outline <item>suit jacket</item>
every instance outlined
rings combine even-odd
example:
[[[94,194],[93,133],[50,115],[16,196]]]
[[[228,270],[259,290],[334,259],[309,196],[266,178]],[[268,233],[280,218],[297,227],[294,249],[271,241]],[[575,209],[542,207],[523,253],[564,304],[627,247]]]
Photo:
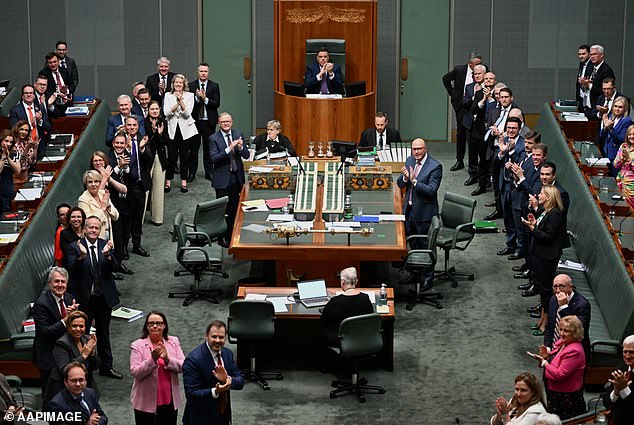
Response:
[[[207,99],[207,103],[205,103],[196,97],[192,113],[193,118],[198,121],[200,114],[200,109],[204,107],[206,110],[207,118],[213,130],[218,122],[218,109],[220,105],[220,96],[219,85],[211,80],[207,80],[205,86],[205,94]],[[198,79],[189,83],[189,92],[196,94],[196,90],[200,89],[200,82]]]
[[[605,78],[610,77],[616,79],[615,75],[611,67],[604,61],[598,69],[592,82],[592,87],[590,91],[590,105],[596,105],[599,97],[603,94],[602,87],[602,83]],[[588,66],[590,71],[589,73],[591,76],[594,66],[591,62]]]
[[[117,114],[109,117],[107,124],[106,139],[106,144],[108,147],[112,147],[112,142],[115,136],[116,131],[118,127],[125,123],[121,114]],[[139,128],[138,132],[141,139],[145,134],[145,129],[143,123],[144,121],[142,113],[141,115],[136,117],[139,124]]]
[[[472,116],[472,124],[470,128],[470,132],[471,138],[482,142],[488,128],[487,121],[487,114],[491,117],[495,114],[495,110],[499,115],[499,111],[494,107],[495,103],[492,101],[488,108],[487,107],[488,102],[485,101],[484,105],[480,108],[479,103],[484,97],[484,92],[481,90],[475,92],[473,100],[468,114],[464,114]],[[491,125],[495,123],[496,117],[493,121]],[[463,123],[465,118],[463,116]]]
[[[633,383],[628,386],[632,392],[629,396],[624,399],[618,397],[615,403],[611,401],[610,394],[614,389],[612,384],[609,385],[609,392],[603,395],[603,402],[605,407],[611,411],[611,417],[614,425],[634,425],[634,380]],[[629,367],[625,364],[618,368],[623,372],[627,372]]]
[[[212,174],[213,179],[212,184],[215,189],[225,189],[229,186],[230,178],[230,157],[226,152],[227,143],[221,130],[210,136],[209,141],[210,156],[214,167]],[[240,183],[244,185],[244,168],[242,158],[248,159],[250,154],[244,143],[242,150],[234,147],[234,153],[237,169],[237,176]],[[243,136],[241,131],[232,129],[231,134],[232,140],[235,140]]]
[[[577,391],[583,388],[583,381],[586,363],[586,360],[582,344],[579,342],[574,342],[564,345],[560,339],[555,345],[548,360],[549,362],[544,368],[544,374],[547,389],[559,392],[572,392]]]
[[[158,72],[147,77],[145,85],[146,88],[149,92],[153,100],[157,100],[163,106],[163,96],[161,96],[159,90],[159,86],[160,78]],[[170,71],[167,75],[167,84],[165,88],[165,93],[169,92],[171,89],[172,80],[175,74]]]
[[[38,73],[47,77],[48,83],[47,89],[45,93],[48,96],[52,95],[53,93],[57,91],[57,83],[52,71],[46,66]],[[65,68],[59,67],[58,69],[62,78],[64,83],[68,89],[69,94],[74,94],[76,87],[69,73]],[[72,98],[71,100],[65,104],[68,106],[72,105]]]
[[[12,393],[11,388],[5,376],[1,372],[0,374],[0,417],[4,418],[4,415],[9,406],[16,405],[18,404],[15,398]],[[9,423],[14,423],[12,422],[6,422]]]
[[[413,178],[405,182],[402,174],[398,177],[397,183],[400,188],[406,187],[406,193],[404,203],[404,214],[412,215],[415,221],[424,222],[431,221],[432,217],[438,214],[438,209],[437,192],[442,179],[442,165],[428,154],[426,160],[415,179],[417,185],[413,185]],[[405,165],[408,169],[415,169],[416,161],[413,156],[407,158]],[[412,202],[411,209],[408,203],[411,191]]]
[[[499,155],[499,147],[495,147],[494,161],[500,162],[500,171],[497,177],[501,191],[510,190],[512,184],[504,179],[505,172],[506,172],[504,164],[509,161],[518,164],[526,157],[525,144],[525,140],[522,136],[518,136],[512,154],[508,150],[501,158]],[[504,142],[508,143],[508,137],[506,137]]]
[[[74,59],[70,57],[66,56],[64,59],[66,64],[66,68],[63,67],[61,60],[60,63],[60,68],[64,69],[66,69],[72,81],[75,88],[76,89],[78,85],[79,81],[78,71],[76,63]]]
[[[105,238],[106,229],[110,229],[110,239],[113,240],[112,221],[117,221],[119,218],[119,213],[115,206],[112,204],[112,200],[110,200],[111,207],[109,213],[105,213],[101,207],[101,206],[89,192],[86,189],[78,199],[77,205],[84,210],[87,218],[93,215],[101,219],[101,230],[99,238]],[[100,191],[100,196],[104,196],[104,191]]]
[[[131,114],[135,115],[141,118],[144,118],[143,109],[138,100],[131,96],[132,100],[132,103]]]
[[[596,104],[592,104],[592,108],[589,114],[587,114],[588,118],[591,119],[595,120],[600,119],[599,115],[598,114],[597,106],[604,106],[606,99],[605,97],[602,93],[598,98]],[[620,96],[623,96],[623,94],[617,91],[616,91],[614,96],[614,100]],[[607,113],[608,113],[612,112],[611,111],[609,107]]]
[[[157,155],[163,169],[166,170],[167,166],[167,145],[169,141],[166,121],[161,115],[158,121],[163,123],[163,133],[159,135],[158,131],[154,131],[149,116],[144,121],[145,132],[149,139],[148,143],[151,150],[152,156]]]
[[[363,131],[361,135],[359,140],[358,147],[368,147],[377,146],[376,130],[373,126],[373,128],[369,128]],[[392,143],[400,143],[401,139],[399,131],[393,128],[385,128],[384,143],[387,143],[388,145],[392,145]]]
[[[584,330],[584,339],[582,343],[586,357],[589,359],[590,351],[589,330],[589,326],[591,318],[591,308],[588,300],[578,292],[574,292],[572,297],[568,303],[567,307],[562,309],[559,313],[561,318],[568,316],[576,315],[582,323]],[[552,348],[556,323],[556,316],[559,308],[556,296],[554,294],[549,301],[548,310],[548,320],[544,335],[544,345]]]
[[[304,87],[306,88],[306,92],[310,94],[316,94],[320,93],[321,81],[318,81],[316,77],[320,70],[321,69],[317,61],[314,61],[306,67],[304,79]],[[334,76],[332,79],[328,78],[327,74],[323,77],[327,79],[328,91],[332,94],[344,94],[345,91],[344,86],[344,80],[342,71],[340,65],[334,64],[333,72]]]
[[[212,373],[215,364],[207,345],[205,341],[188,354],[183,364],[183,381],[187,403],[184,411],[183,420],[183,425],[231,424],[231,410],[230,391],[226,393],[228,398],[228,405],[224,415],[220,416],[219,407],[219,398],[213,398],[212,390],[218,382]],[[224,347],[221,351],[221,358],[228,375],[232,377],[231,390],[239,390],[243,388],[244,380],[234,360],[232,351]]]
[[[68,248],[67,252],[70,278],[69,292],[75,296],[77,303],[79,303],[83,310],[88,307],[94,280],[93,273],[98,276],[101,286],[101,290],[107,304],[111,308],[119,304],[119,293],[112,275],[113,270],[118,270],[119,265],[112,252],[108,260],[102,252],[107,241],[100,239],[97,240],[97,266],[93,269],[90,258],[90,252],[86,238],[81,238],[79,241],[88,251],[84,259],[80,259],[81,253],[77,244],[71,244]]]
[[[50,404],[50,411],[57,412],[81,412],[82,420],[86,423],[90,417],[83,410],[78,400],[64,387],[52,400]],[[83,392],[85,402],[86,402],[91,413],[95,409],[100,416],[99,425],[107,425],[108,419],[98,401],[98,397],[94,390],[90,388],[86,388]]]
[[[272,153],[288,151],[289,156],[297,156],[296,152],[289,138],[281,134],[278,134],[278,142],[269,143],[267,133],[262,133],[256,137],[254,141],[256,153],[266,148]]]
[[[528,212],[529,195],[534,195],[540,192],[536,192],[536,186],[541,186],[540,173],[542,168],[536,169],[535,168],[531,158],[524,157],[527,158],[522,166],[525,179],[514,187],[511,193],[511,198],[512,208],[515,210],[522,211],[523,215]]]
[[[172,112],[172,109],[177,102],[175,95],[170,92],[165,94],[164,105],[164,112],[168,125],[168,133],[171,140],[175,137],[177,125],[179,127],[183,139],[188,139],[198,134],[197,128],[195,125],[195,121],[192,115],[192,111],[194,106],[194,94],[189,92],[183,92],[183,100],[185,105],[185,109],[183,112],[180,108],[177,108],[176,112]]]
[[[605,141],[604,150],[605,155],[609,158],[611,164],[614,160],[619,148],[624,141],[627,129],[632,123],[632,119],[628,116],[622,118],[609,130],[602,128],[600,132],[600,137]],[[609,117],[612,118],[612,114],[610,113]]]
[[[471,130],[473,123],[474,118],[472,112],[471,114],[471,109],[474,99],[476,93],[475,88],[475,82],[472,82],[465,87],[465,93],[461,101],[460,107],[461,111],[461,119],[459,124],[466,128],[467,130]],[[479,93],[482,90],[478,90]]]
[[[562,212],[562,218],[564,226],[566,230],[563,235],[562,244],[562,248],[566,248],[571,246],[570,239],[567,232],[567,214],[570,208],[570,197],[568,193],[558,180],[555,180],[554,185],[559,191],[561,196],[564,209]],[[541,180],[539,180],[535,185],[534,193],[538,194],[541,190],[542,186]]]
[[[53,351],[54,365],[47,386],[43,404],[45,405],[64,387],[63,372],[64,367],[71,362],[79,362],[84,364],[87,369],[87,387],[92,388],[99,397],[99,391],[92,372],[100,367],[100,362],[96,350],[94,355],[84,359],[79,350],[78,346],[68,332],[67,332],[56,341]],[[81,340],[84,345],[90,336],[82,335]]]
[[[582,104],[583,98],[580,93],[581,93],[581,86],[578,80],[582,73],[584,65],[587,64],[585,72],[582,76],[589,78],[591,75],[593,68],[593,66],[589,59],[584,62],[580,62],[578,69],[576,85],[576,95],[577,105]]]
[[[54,367],[53,356],[53,351],[56,341],[66,333],[66,325],[62,320],[58,305],[51,291],[48,290],[38,297],[32,309],[35,326],[35,338],[33,344],[33,361],[41,370],[50,370]],[[73,305],[73,295],[67,292],[63,297],[65,305]]]
[[[533,260],[537,262],[540,260],[550,260],[559,259],[562,252],[562,233],[566,230],[563,223],[561,211],[555,207],[545,214],[541,221],[535,227],[532,233],[532,242],[533,246],[532,251]],[[543,210],[541,210],[534,216],[538,218]]]
[[[131,344],[130,364],[130,372],[134,379],[131,392],[131,403],[133,408],[140,411],[152,413],[156,412],[157,402],[158,372],[158,365],[152,358],[152,343],[148,337],[146,338],[138,339]],[[179,409],[182,403],[182,399],[179,382],[179,375],[182,371],[185,356],[181,348],[178,338],[174,336],[170,336],[164,343],[168,354],[169,362],[165,369],[170,373],[171,383],[172,400],[175,409]]]
[[[41,126],[38,122],[37,128],[38,136],[42,139],[48,137],[51,131],[51,124],[48,117],[48,113],[46,108],[42,108],[36,100],[33,104],[33,115],[39,111],[42,113],[42,119]],[[12,129],[20,120],[24,120],[30,123],[28,112],[25,108],[23,102],[19,101],[9,112],[9,125]]]
[[[467,64],[457,65],[450,71],[442,77],[442,81],[445,88],[451,99],[451,103],[456,114],[459,114],[461,110],[461,104],[464,94],[464,88],[467,72],[471,71]]]

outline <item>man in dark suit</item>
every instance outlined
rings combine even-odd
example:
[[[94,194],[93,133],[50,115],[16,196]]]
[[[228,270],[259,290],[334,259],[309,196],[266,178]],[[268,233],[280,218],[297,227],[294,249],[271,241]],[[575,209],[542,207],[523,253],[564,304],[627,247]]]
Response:
[[[472,73],[475,66],[481,64],[482,60],[482,56],[476,52],[470,52],[468,59],[468,63],[463,65],[457,65],[450,71],[442,77],[442,81],[445,88],[451,99],[451,103],[456,114],[457,132],[456,163],[451,167],[450,171],[455,171],[464,168],[464,158],[466,150],[466,134],[461,124],[463,111],[461,105],[465,93],[465,89],[467,85],[473,82],[473,77]]]
[[[616,78],[612,69],[604,60],[604,48],[600,45],[594,45],[590,47],[590,58],[591,66],[588,67],[591,69],[589,77],[584,77],[580,78],[580,83],[584,91],[584,111],[587,116],[592,116],[592,107],[597,104],[599,96],[602,94],[602,83],[604,79],[610,77],[614,79]]]
[[[188,354],[183,364],[183,380],[185,393],[187,401],[183,417],[183,425],[231,425],[231,409],[230,390],[241,390],[244,384],[244,380],[236,364],[231,350],[224,347],[227,335],[225,322],[214,320],[207,327],[205,341]]]
[[[203,165],[205,172],[205,178],[211,181],[211,177],[213,168],[209,153],[209,138],[215,131],[216,125],[218,121],[218,110],[220,103],[220,96],[219,85],[209,79],[209,65],[204,62],[199,64],[197,69],[198,79],[189,83],[189,91],[195,94],[195,101],[192,114],[196,121],[196,126],[200,137],[195,139],[190,148],[189,162],[191,166],[191,174],[188,181],[193,181],[198,168],[198,155],[201,139],[203,147]]]
[[[130,96],[126,94],[121,94],[117,99],[119,114],[110,116],[107,123],[106,138],[106,144],[108,147],[112,147],[112,141],[117,130],[125,128],[125,118],[131,115],[132,102]],[[143,125],[139,127],[139,133],[141,137],[145,136],[145,126]]]
[[[137,116],[141,122],[148,114],[149,104],[151,100],[151,97],[148,90],[144,88],[138,90],[136,98],[132,99],[132,103],[131,114]]]
[[[35,93],[35,104],[41,109],[46,109],[49,120],[60,117],[60,112],[57,106],[56,101],[57,97],[55,93],[51,94],[50,96],[46,94],[48,87],[48,79],[43,75],[38,75],[34,81]]]
[[[620,368],[612,372],[612,377],[608,380],[611,384],[611,392],[603,396],[603,402],[605,407],[611,411],[609,423],[612,425],[630,425],[634,423],[634,335],[630,335],[624,339],[622,352],[624,363]]]
[[[400,133],[394,128],[388,128],[388,118],[386,113],[382,112],[377,112],[375,115],[375,127],[364,130],[361,135],[359,140],[358,147],[367,147],[376,146],[378,150],[389,148],[394,143],[400,143],[401,141]]]
[[[579,112],[584,112],[583,100],[584,102],[584,90],[582,84],[583,78],[589,78],[592,72],[593,67],[590,64],[590,46],[587,44],[583,44],[578,47],[578,54],[579,64],[576,83],[576,94],[577,108]]]
[[[119,294],[112,274],[113,270],[118,270],[119,265],[112,253],[113,245],[111,240],[106,241],[99,238],[101,227],[101,220],[94,216],[89,216],[85,222],[84,232],[85,236],[75,243],[69,245],[67,253],[71,282],[69,292],[73,294],[80,305],[80,309],[88,315],[87,331],[94,318],[98,345],[98,354],[101,360],[100,375],[116,379],[122,379],[123,375],[114,369],[110,342],[109,327],[111,319],[112,308],[119,303]]]
[[[32,84],[27,84],[22,87],[21,97],[21,101],[11,108],[9,115],[9,124],[12,128],[19,120],[24,120],[28,122],[31,128],[30,138],[35,141],[39,139],[38,148],[38,159],[44,156],[47,144],[50,138],[51,124],[48,118],[47,109],[40,106],[36,103],[35,88]]]
[[[90,425],[107,425],[108,419],[100,405],[98,399],[96,392],[91,388],[87,388],[87,373],[86,366],[82,363],[73,361],[64,368],[64,387],[50,402],[50,411],[57,412],[73,416],[67,423],[80,423]],[[68,416],[63,416],[68,420]],[[80,420],[75,422],[75,418]]]
[[[464,185],[469,186],[478,182],[478,158],[479,146],[485,143],[480,143],[484,136],[484,111],[480,114],[481,122],[476,126],[475,133],[471,133],[474,126],[474,121],[477,115],[471,112],[476,94],[482,92],[486,70],[485,66],[480,64],[475,66],[473,70],[473,82],[469,84],[465,87],[465,94],[461,102],[462,116],[462,121],[457,124],[462,126],[465,133],[469,152],[468,159],[468,170],[469,178],[465,181]]]
[[[170,71],[170,60],[164,56],[157,59],[157,73],[148,76],[145,85],[149,92],[153,100],[158,100],[162,107],[165,92],[171,89],[172,80],[175,74]]]
[[[320,47],[316,56],[316,60],[307,66],[304,78],[304,86],[308,94],[344,94],[344,80],[342,71],[340,65],[329,62],[329,50],[325,47]]]
[[[138,115],[142,115],[143,110],[142,109],[138,98],[138,94],[141,89],[146,89],[143,82],[135,82],[132,86],[132,106],[131,110],[133,114]],[[151,96],[150,99],[151,101]]]
[[[50,52],[45,56],[46,60],[46,65],[39,73],[47,78],[48,82],[48,86],[46,94],[49,96],[55,93],[57,97],[56,102],[60,112],[60,116],[64,116],[66,108],[73,105],[73,95],[75,91],[75,86],[69,73],[65,68],[60,67],[60,59],[56,52]]]
[[[68,272],[62,267],[52,267],[48,275],[48,290],[38,297],[32,308],[35,325],[35,338],[33,344],[33,361],[40,370],[42,393],[43,395],[51,372],[54,365],[53,350],[56,341],[66,333],[66,317],[79,307],[72,295],[66,292],[68,281]]]
[[[24,406],[21,406],[15,398],[13,394],[9,383],[6,378],[4,374],[0,373],[0,419],[0,423],[13,424],[14,421],[3,420],[8,413],[14,415],[15,418],[21,413],[19,412],[24,412]]]
[[[119,264],[121,272],[128,274],[134,274],[122,261],[129,259],[128,244],[130,239],[131,221],[132,214],[131,209],[133,203],[128,197],[127,189],[130,184],[130,164],[131,156],[128,147],[128,143],[127,136],[124,131],[118,131],[112,143],[112,147],[108,153],[108,162],[112,169],[111,179],[127,187],[126,192],[114,190],[110,190],[110,200],[119,213],[119,219],[111,223],[114,241],[114,254]]]
[[[77,66],[75,61],[72,57],[67,56],[68,48],[66,41],[58,41],[56,44],[56,48],[55,53],[58,55],[60,64],[59,63],[60,68],[67,70],[74,87],[76,89],[79,83],[79,79]]]
[[[487,186],[489,182],[490,172],[490,159],[488,155],[488,141],[485,137],[489,125],[493,125],[498,117],[493,118],[494,114],[498,111],[496,107],[497,101],[493,98],[496,81],[495,73],[489,72],[484,74],[483,88],[475,92],[471,106],[470,113],[473,117],[473,122],[470,130],[467,134],[467,140],[469,140],[469,165],[474,164],[477,171],[477,188],[471,192],[471,196],[477,196],[486,192]]]
[[[559,274],[554,278],[553,285],[553,290],[554,294],[551,298],[547,308],[548,316],[548,320],[544,335],[544,345],[551,350],[560,337],[557,328],[557,324],[562,317],[576,315],[582,323],[584,330],[584,338],[582,342],[587,360],[590,358],[589,328],[591,317],[591,308],[587,299],[579,293],[574,291],[572,280],[567,274]]]
[[[219,240],[219,244],[224,247],[229,247],[239,200],[239,196],[245,181],[244,174],[244,168],[242,159],[249,159],[249,152],[243,140],[242,131],[232,129],[233,121],[230,114],[223,112],[219,117],[220,130],[209,137],[210,158],[213,165],[212,186],[215,190],[217,199],[225,196],[229,198],[226,211],[227,231],[223,239]]]

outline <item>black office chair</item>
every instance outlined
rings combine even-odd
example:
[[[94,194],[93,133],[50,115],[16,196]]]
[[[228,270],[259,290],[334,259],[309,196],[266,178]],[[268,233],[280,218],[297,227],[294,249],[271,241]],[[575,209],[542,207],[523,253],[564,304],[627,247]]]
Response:
[[[177,244],[176,259],[182,265],[184,269],[175,271],[173,276],[178,277],[182,274],[190,274],[194,276],[195,282],[191,287],[189,291],[179,292],[169,292],[168,298],[184,297],[183,306],[187,306],[197,299],[206,300],[215,304],[219,303],[218,296],[224,292],[220,289],[200,289],[200,284],[203,274],[217,274],[227,279],[228,274],[222,270],[222,257],[223,259],[222,247],[213,244],[206,233],[198,232],[189,232],[183,218],[182,213],[178,212],[175,217],[174,222],[174,231],[173,236]],[[199,237],[206,238],[207,244],[203,246],[187,246],[187,242],[190,235]]]
[[[330,62],[340,65],[345,82],[346,47],[346,43],[344,39],[306,39],[306,66],[314,62],[319,48],[324,47],[328,48]]]
[[[243,376],[247,379],[258,382],[265,391],[270,389],[267,379],[283,380],[283,375],[279,372],[265,371],[258,371],[256,367],[255,346],[259,343],[272,340],[275,332],[274,322],[275,318],[275,312],[273,304],[268,301],[259,301],[235,300],[229,306],[228,329],[229,341],[232,343],[239,343],[247,346],[249,350],[250,360],[250,366],[248,370],[242,372]]]
[[[457,277],[463,277],[473,281],[475,277],[473,273],[464,273],[456,272],[455,267],[448,267],[451,250],[455,249],[465,251],[475,236],[475,229],[473,221],[473,217],[477,201],[472,198],[463,196],[455,193],[447,192],[444,198],[440,213],[441,225],[437,240],[437,246],[443,249],[445,256],[444,271],[436,273],[436,278],[447,279],[452,282],[452,287],[457,287],[458,284]]]
[[[197,204],[192,224],[186,223],[187,226],[197,232],[201,232],[206,234],[211,242],[215,242],[226,233],[227,227],[225,216],[226,207],[228,203],[228,196],[217,199]],[[189,234],[188,239],[192,245],[200,246],[207,244],[207,238],[193,234]]]
[[[404,261],[403,268],[410,272],[415,278],[415,289],[409,291],[409,295],[406,307],[407,310],[412,310],[414,305],[418,303],[424,303],[432,305],[439,309],[444,308],[438,300],[443,298],[442,293],[425,290],[423,286],[423,281],[426,274],[433,271],[437,262],[437,256],[436,243],[440,228],[440,219],[435,215],[432,219],[427,235],[412,235],[407,238],[407,242],[420,239],[427,242],[427,248],[423,249],[409,249]]]
[[[335,398],[339,396],[353,393],[357,395],[358,399],[362,403],[366,401],[366,393],[381,394],[386,393],[383,387],[368,384],[365,378],[359,378],[359,360],[377,354],[383,349],[382,322],[379,314],[374,313],[345,318],[339,326],[339,339],[342,347],[327,347],[344,358],[352,360],[352,377],[350,382],[338,380],[333,380],[331,386],[338,389],[330,391],[330,398]]]

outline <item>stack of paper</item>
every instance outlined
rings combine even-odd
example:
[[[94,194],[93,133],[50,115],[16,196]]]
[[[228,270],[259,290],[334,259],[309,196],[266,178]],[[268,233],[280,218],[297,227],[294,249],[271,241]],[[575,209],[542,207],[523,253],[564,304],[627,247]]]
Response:
[[[143,317],[143,311],[130,308],[122,306],[111,312],[111,317],[126,320],[129,322],[132,322],[139,319]]]

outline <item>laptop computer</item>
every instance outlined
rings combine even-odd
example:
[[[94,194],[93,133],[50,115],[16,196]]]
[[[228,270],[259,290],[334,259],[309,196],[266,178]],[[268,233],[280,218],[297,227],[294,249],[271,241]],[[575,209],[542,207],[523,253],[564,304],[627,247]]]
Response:
[[[321,279],[315,280],[301,281],[297,283],[300,301],[306,308],[323,306],[328,303],[329,299],[326,287],[325,280]]]

